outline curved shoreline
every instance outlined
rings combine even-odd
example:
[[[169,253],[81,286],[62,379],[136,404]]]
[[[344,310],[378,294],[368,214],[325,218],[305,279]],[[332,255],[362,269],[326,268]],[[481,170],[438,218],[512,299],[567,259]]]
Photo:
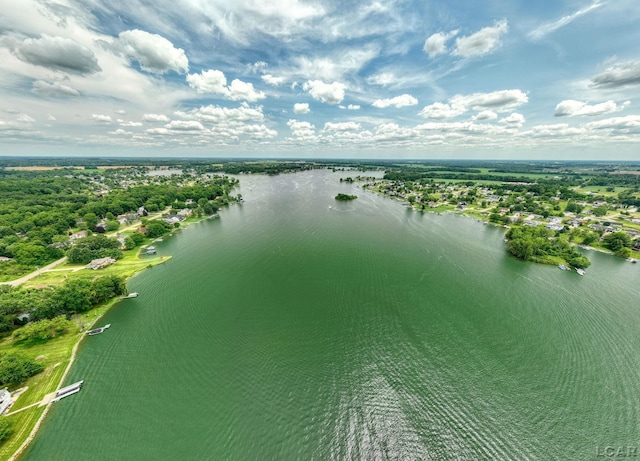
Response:
[[[38,419],[32,430],[23,443],[9,459],[9,461],[16,461],[23,453],[34,439],[40,427],[51,408],[52,402],[48,402],[45,406],[44,411]],[[71,356],[68,364],[56,388],[59,389],[62,385],[76,359],[78,348],[85,336],[83,333],[80,338],[73,347]],[[92,325],[92,326],[110,310],[111,306],[103,312],[103,314],[96,318]]]
[[[24,453],[35,438],[51,407],[51,401],[45,405],[45,409],[36,422],[31,431],[24,441],[12,455],[7,459],[10,461],[17,461]],[[69,373],[76,359],[79,347],[86,335],[80,332],[80,337],[74,345],[66,368],[55,389],[59,389],[61,387]],[[122,298],[118,297],[111,300],[105,304],[103,312],[89,323],[87,330],[91,329],[99,320],[117,304],[122,301]],[[210,216],[206,216],[191,222],[184,226],[179,228],[164,236],[166,238],[174,235],[194,224],[213,218],[219,218],[219,213]],[[149,265],[145,265],[144,267],[129,276],[126,280],[127,284],[134,277],[150,267]],[[154,264],[151,267],[158,265],[171,260],[171,256],[163,256]]]

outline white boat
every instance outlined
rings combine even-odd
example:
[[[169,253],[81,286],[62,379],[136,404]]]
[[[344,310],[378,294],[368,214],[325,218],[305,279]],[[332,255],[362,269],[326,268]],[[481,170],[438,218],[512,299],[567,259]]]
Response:
[[[577,268],[576,271],[579,275],[583,276],[585,275],[585,271],[583,269],[579,268]]]
[[[559,269],[563,270],[570,271],[571,269],[563,264],[559,264],[558,267]]]
[[[133,298],[138,297],[138,293],[136,292],[131,292],[133,293],[129,293],[126,297],[125,295],[125,299],[129,298]]]

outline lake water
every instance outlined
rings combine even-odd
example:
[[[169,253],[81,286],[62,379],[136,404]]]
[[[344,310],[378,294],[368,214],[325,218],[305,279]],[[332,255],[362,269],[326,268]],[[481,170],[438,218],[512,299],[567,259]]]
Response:
[[[640,267],[600,253],[588,253],[593,263],[585,276],[516,260],[505,254],[502,230],[459,215],[419,214],[390,199],[338,181],[356,172],[333,173],[324,170],[272,177],[241,175],[240,192],[247,202],[223,210],[220,218],[199,223],[156,245],[159,255],[173,255],[173,260],[134,277],[129,286],[141,296],[121,302],[99,324],[113,324],[106,333],[85,339],[67,382],[86,380],[82,392],[56,403],[24,459],[33,460],[552,460],[600,459],[609,447],[640,447]],[[353,202],[335,202],[337,192],[359,195]]]

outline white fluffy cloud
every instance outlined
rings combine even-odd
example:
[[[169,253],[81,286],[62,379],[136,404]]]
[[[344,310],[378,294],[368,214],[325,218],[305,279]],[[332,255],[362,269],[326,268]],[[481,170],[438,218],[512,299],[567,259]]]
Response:
[[[59,82],[49,83],[44,81],[38,80],[32,84],[32,92],[46,97],[57,97],[80,96],[80,92],[72,87],[65,85]]]
[[[129,57],[137,61],[140,65],[141,69],[151,73],[162,74],[172,71],[180,73],[187,72],[189,64],[187,58],[183,49],[177,48],[167,39],[159,35],[146,32],[138,29],[126,31],[119,33],[120,44],[125,54]]]
[[[508,116],[503,118],[498,122],[501,123],[511,127],[515,127],[519,128],[523,126],[525,122],[525,117],[521,114],[517,113],[513,113]]]
[[[373,102],[372,105],[377,108],[386,108],[392,106],[398,108],[406,107],[411,106],[418,104],[418,100],[414,97],[408,94],[404,94],[397,97],[385,99],[380,99]]]
[[[436,102],[432,104],[423,108],[419,115],[420,115],[426,118],[437,119],[444,119],[453,118],[466,112],[467,108],[463,106],[454,104],[449,104]]]
[[[617,134],[640,134],[640,115],[630,115],[623,117],[615,117],[593,122],[588,123],[584,126],[589,129],[600,130],[610,130]]]
[[[310,80],[304,83],[303,88],[306,91],[315,99],[321,102],[334,105],[340,103],[344,99],[345,93],[345,85],[339,82],[334,82],[330,84],[325,83],[319,80]]]
[[[613,65],[601,73],[592,78],[592,85],[597,88],[604,88],[606,89],[640,85],[640,61],[630,61]]]
[[[583,134],[585,133],[584,128],[576,127],[572,127],[564,123],[562,124],[553,124],[537,125],[532,128],[530,132],[523,133],[524,135],[542,138],[560,138],[560,139]]]
[[[92,114],[91,119],[92,120],[99,122],[106,123],[110,123],[113,121],[112,120],[111,116],[102,114]]]
[[[447,50],[446,44],[448,40],[458,34],[458,30],[455,30],[448,33],[439,32],[434,34],[427,38],[424,44],[423,49],[429,56],[431,58],[441,54],[445,54]]]
[[[484,55],[489,53],[496,49],[501,43],[501,38],[508,30],[508,24],[506,20],[497,21],[494,26],[486,27],[471,35],[457,38],[455,44],[454,55],[465,58]]]
[[[277,77],[270,74],[266,74],[261,76],[261,79],[267,84],[273,86],[278,86],[284,82],[286,78],[282,77]]]
[[[225,95],[228,93],[226,77],[222,71],[216,70],[205,70],[198,74],[187,74],[186,79],[187,83],[199,93],[207,94],[208,93]]]
[[[339,123],[326,122],[324,126],[324,131],[334,131],[338,132],[349,131],[355,131],[360,130],[361,126],[355,122],[337,122]]]
[[[309,104],[307,103],[295,103],[293,107],[294,113],[297,114],[306,114],[310,112]]]
[[[242,100],[250,102],[255,102],[266,97],[263,91],[256,91],[251,83],[244,82],[238,79],[234,79],[228,87],[227,82],[224,72],[217,70],[206,70],[198,74],[188,74],[186,78],[187,83],[199,93],[204,94],[216,94],[232,100]]]
[[[601,103],[593,105],[589,105],[588,103],[574,100],[563,100],[556,107],[554,115],[557,116],[594,116],[617,112],[624,110],[630,103],[630,101],[625,102],[618,106],[615,101],[611,100]]]
[[[253,102],[263,99],[266,97],[265,93],[260,91],[256,91],[252,83],[244,82],[238,79],[234,79],[228,89],[228,95],[229,99],[236,101],[240,100],[244,101]]]
[[[164,123],[169,122],[169,118],[165,115],[161,114],[157,114],[149,113],[148,114],[144,114],[142,118],[144,121],[153,122],[162,122]]]
[[[309,141],[317,139],[314,125],[310,123],[305,121],[300,121],[291,119],[286,123],[290,129],[292,134],[296,139],[301,140],[305,140]]]
[[[192,120],[186,120],[188,121],[180,120],[175,120],[165,125],[165,129],[172,131],[202,131],[206,129],[200,122]]]
[[[86,47],[71,39],[58,36],[54,37],[44,34],[39,39],[28,38],[16,44],[12,49],[13,54],[21,60],[28,63],[58,71],[66,72],[74,74],[92,74],[100,71],[101,69],[93,52]]]
[[[437,102],[423,108],[419,115],[426,118],[437,119],[447,119],[456,117],[466,112],[470,109],[481,111],[472,120],[486,120],[498,118],[496,112],[504,112],[512,110],[519,106],[528,102],[528,96],[520,90],[515,89],[513,90],[505,90],[488,93],[476,93],[468,95],[456,95],[449,99],[447,103]]]
[[[199,120],[217,124],[227,124],[232,123],[239,124],[249,122],[261,122],[265,119],[262,111],[262,107],[250,107],[247,103],[242,103],[240,107],[232,108],[210,105],[201,107],[188,111],[177,111],[176,115],[182,118]]]
[[[504,90],[487,93],[476,93],[469,95],[456,95],[449,100],[453,105],[457,105],[465,107],[469,107],[475,110],[491,109],[497,111],[508,111],[528,102],[528,97],[525,93],[518,89]]]
[[[473,117],[472,116],[472,120],[476,121],[489,120],[494,120],[498,118],[498,114],[496,112],[489,110],[483,110]]]

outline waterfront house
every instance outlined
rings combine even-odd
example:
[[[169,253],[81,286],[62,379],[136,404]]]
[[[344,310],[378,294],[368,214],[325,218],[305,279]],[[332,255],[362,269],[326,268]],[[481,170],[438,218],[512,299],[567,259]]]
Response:
[[[164,217],[163,221],[169,224],[172,224],[181,222],[185,220],[185,217],[179,214],[175,215],[168,215],[165,219]]]
[[[101,269],[115,263],[117,261],[116,260],[110,257],[104,257],[106,258],[101,258],[92,260],[92,261],[85,266],[85,268],[90,269],[96,270]]]
[[[9,406],[11,405],[12,401],[11,397],[11,393],[9,392],[7,387],[3,388],[5,389],[0,390],[0,414],[4,413]]]

